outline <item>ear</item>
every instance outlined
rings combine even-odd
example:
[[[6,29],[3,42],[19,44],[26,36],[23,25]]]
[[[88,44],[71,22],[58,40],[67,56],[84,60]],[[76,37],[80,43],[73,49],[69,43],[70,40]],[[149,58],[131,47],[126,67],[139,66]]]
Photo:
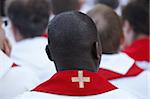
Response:
[[[96,48],[97,58],[100,59],[101,57],[102,50],[100,46],[101,46],[100,43],[96,42]]]
[[[124,49],[125,47],[125,37],[123,32],[122,35],[120,39],[120,46],[119,51]]]
[[[52,61],[54,61],[50,50],[48,45],[47,45],[45,50],[49,59]]]
[[[101,54],[101,51],[100,46],[98,42],[96,42],[93,44],[92,53],[95,59],[99,60],[101,57],[100,58]]]
[[[128,32],[132,31],[132,26],[130,24],[126,19],[123,24],[123,29],[125,33],[130,33]]]
[[[15,41],[17,41],[21,38],[23,38],[16,27],[12,22],[10,22],[11,24],[11,28],[10,28],[14,37]]]
[[[14,24],[10,21],[11,27],[11,29],[14,34],[15,36],[15,34],[17,31],[17,30]]]
[[[120,43],[123,44],[125,39],[124,34],[123,32],[120,39]]]
[[[11,50],[11,46],[8,40],[9,39],[5,39],[3,45],[3,50],[6,55],[10,56]]]

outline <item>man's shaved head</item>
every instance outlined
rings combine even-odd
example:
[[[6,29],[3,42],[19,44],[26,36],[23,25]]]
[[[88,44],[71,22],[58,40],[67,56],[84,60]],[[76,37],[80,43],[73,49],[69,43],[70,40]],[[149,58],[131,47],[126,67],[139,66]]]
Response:
[[[95,25],[93,21],[86,15],[82,13],[78,12],[67,12],[58,15],[51,21],[48,27],[49,43],[49,57],[55,62],[57,70],[75,69],[80,70],[78,69],[83,69],[95,72],[97,69],[99,65],[100,56],[100,52],[101,51],[97,52],[101,48],[98,36],[97,35],[97,30]]]
[[[123,38],[122,25],[121,21],[119,17],[113,10],[113,9],[110,8],[104,5],[100,4],[98,5],[90,11],[88,13],[89,16],[93,19],[96,24],[98,31],[99,36],[101,40],[102,45],[102,49],[103,53],[110,53],[117,52],[120,46],[121,42],[121,38]]]

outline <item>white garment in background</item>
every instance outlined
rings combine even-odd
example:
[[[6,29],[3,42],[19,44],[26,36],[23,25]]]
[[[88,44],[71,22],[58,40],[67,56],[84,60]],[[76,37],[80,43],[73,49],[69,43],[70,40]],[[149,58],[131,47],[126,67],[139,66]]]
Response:
[[[144,61],[136,61],[136,64],[143,69],[150,72],[150,62]]]
[[[125,75],[129,70],[135,63],[135,60],[130,57],[125,53],[120,52],[122,53],[112,54],[102,54],[102,60],[101,58],[100,68],[106,69],[120,74]]]
[[[81,8],[80,10],[81,12],[86,14],[86,13],[92,9],[95,5],[95,0],[85,0],[85,2]]]
[[[45,47],[46,47],[48,41],[47,38],[41,37],[34,37],[36,38],[27,39],[17,42],[12,48],[11,58],[15,61],[15,63],[19,64],[20,65],[27,66],[31,66],[27,68],[29,68],[35,72],[39,78],[41,83],[47,80],[55,73],[56,73],[55,66],[53,62],[49,60],[45,51]]]
[[[13,61],[8,58],[8,56],[6,56],[0,49],[0,79],[9,71],[7,70],[11,70],[10,69],[13,64]]]
[[[149,90],[148,87],[150,79],[148,77],[150,76],[150,72],[146,71],[143,72],[137,76],[135,77],[121,78],[122,79],[111,80],[110,82],[120,88],[128,91],[132,94],[138,97],[138,99],[149,99],[150,97],[148,96],[150,93],[148,90]]]
[[[113,80],[109,81],[116,86],[129,92],[138,97],[138,99],[148,99],[148,76],[150,73],[150,72],[146,71],[141,72],[138,76],[130,77],[126,77],[118,79]],[[117,54],[103,54],[102,57],[100,68],[104,68],[109,70],[113,70],[111,71],[116,72],[122,74],[126,74],[135,62],[135,61],[126,54],[124,53],[119,53]]]
[[[58,95],[45,93],[37,92],[27,92],[22,95],[19,96],[13,99],[137,99],[136,97],[119,89],[117,89],[115,90],[101,94],[89,96],[70,96]]]
[[[16,66],[17,67],[12,67],[13,63],[11,59],[5,55],[1,50],[0,53],[0,99],[12,99],[12,98],[17,96],[25,92],[25,91],[29,91],[38,85],[39,83],[38,77],[34,74],[34,72],[30,70],[26,67]],[[8,67],[8,69],[3,69],[4,68],[5,68]],[[1,75],[2,74],[3,72],[3,75]],[[2,72],[1,70],[2,69]]]

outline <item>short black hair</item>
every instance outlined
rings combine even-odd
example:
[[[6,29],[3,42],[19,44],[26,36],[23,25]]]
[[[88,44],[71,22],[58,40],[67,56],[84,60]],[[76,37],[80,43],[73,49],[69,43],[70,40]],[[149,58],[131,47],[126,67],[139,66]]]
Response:
[[[123,20],[127,20],[131,25],[133,28],[133,29],[137,34],[142,33],[146,35],[149,35],[149,3],[144,2],[145,0],[142,0],[140,3],[138,0],[130,3],[126,6],[124,8],[122,12],[123,12],[122,15]],[[143,1],[143,3],[141,2]]]
[[[48,0],[6,0],[6,12],[8,16],[12,22],[13,24],[19,31],[24,38],[29,38],[38,36],[42,35],[43,32],[45,32],[46,28],[47,27],[50,13],[50,4]]]
[[[83,68],[83,64],[87,64],[92,61],[93,62],[97,62],[98,58],[97,60],[93,55],[95,55],[94,44],[98,41],[100,46],[100,41],[98,36],[97,31],[95,24],[90,17],[87,16],[87,15],[77,11],[70,11],[72,12],[68,12],[62,13],[54,17],[54,18],[50,23],[48,26],[48,42],[49,48],[52,50],[49,52],[53,53],[50,55],[52,56],[55,63],[60,62],[61,60],[61,65],[65,67],[62,68],[69,68],[64,66],[64,64],[76,65],[78,64],[82,65],[81,67],[77,66],[77,68],[76,66],[70,68],[83,69]],[[96,63],[94,68],[98,68],[99,64],[100,63]],[[84,69],[90,68],[92,67],[89,67],[94,64],[91,64],[85,68]],[[93,71],[97,71],[95,70],[90,70]],[[101,57],[101,53],[97,53],[100,54]],[[74,63],[76,64],[71,64]]]
[[[79,0],[51,0],[52,8],[52,10],[55,15],[60,14],[60,13],[74,10],[78,10],[79,4]]]
[[[116,9],[119,5],[119,0],[96,0],[97,5],[99,3],[100,3],[108,6],[112,8],[112,9]]]
[[[50,23],[48,27],[49,43],[53,48],[54,51],[58,51],[61,52],[59,47],[56,46],[61,46],[62,48],[66,48],[65,47],[71,50],[77,50],[82,53],[81,49],[73,49],[71,48],[76,48],[72,46],[81,47],[85,47],[86,44],[88,46],[87,44],[92,44],[88,42],[93,42],[97,37],[97,30],[95,25],[91,18],[90,18],[86,15],[80,12],[72,11],[74,12],[68,12],[57,15]],[[69,52],[70,51],[64,50],[65,52]],[[92,38],[94,40],[93,41],[91,40]],[[83,44],[84,46],[82,46]],[[59,49],[57,49],[58,47]]]

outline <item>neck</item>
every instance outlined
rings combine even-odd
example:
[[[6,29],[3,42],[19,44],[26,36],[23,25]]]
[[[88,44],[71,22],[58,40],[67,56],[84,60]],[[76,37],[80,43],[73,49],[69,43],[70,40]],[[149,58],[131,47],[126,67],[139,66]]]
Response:
[[[93,72],[97,72],[98,69],[95,63],[91,61],[81,60],[74,62],[76,61],[69,61],[69,60],[66,62],[56,62],[58,63],[55,62],[56,67],[57,71],[72,70],[87,70]]]
[[[15,39],[17,42],[23,40],[24,39],[22,35],[20,34],[22,33],[17,33],[19,32],[15,33],[14,32]]]

